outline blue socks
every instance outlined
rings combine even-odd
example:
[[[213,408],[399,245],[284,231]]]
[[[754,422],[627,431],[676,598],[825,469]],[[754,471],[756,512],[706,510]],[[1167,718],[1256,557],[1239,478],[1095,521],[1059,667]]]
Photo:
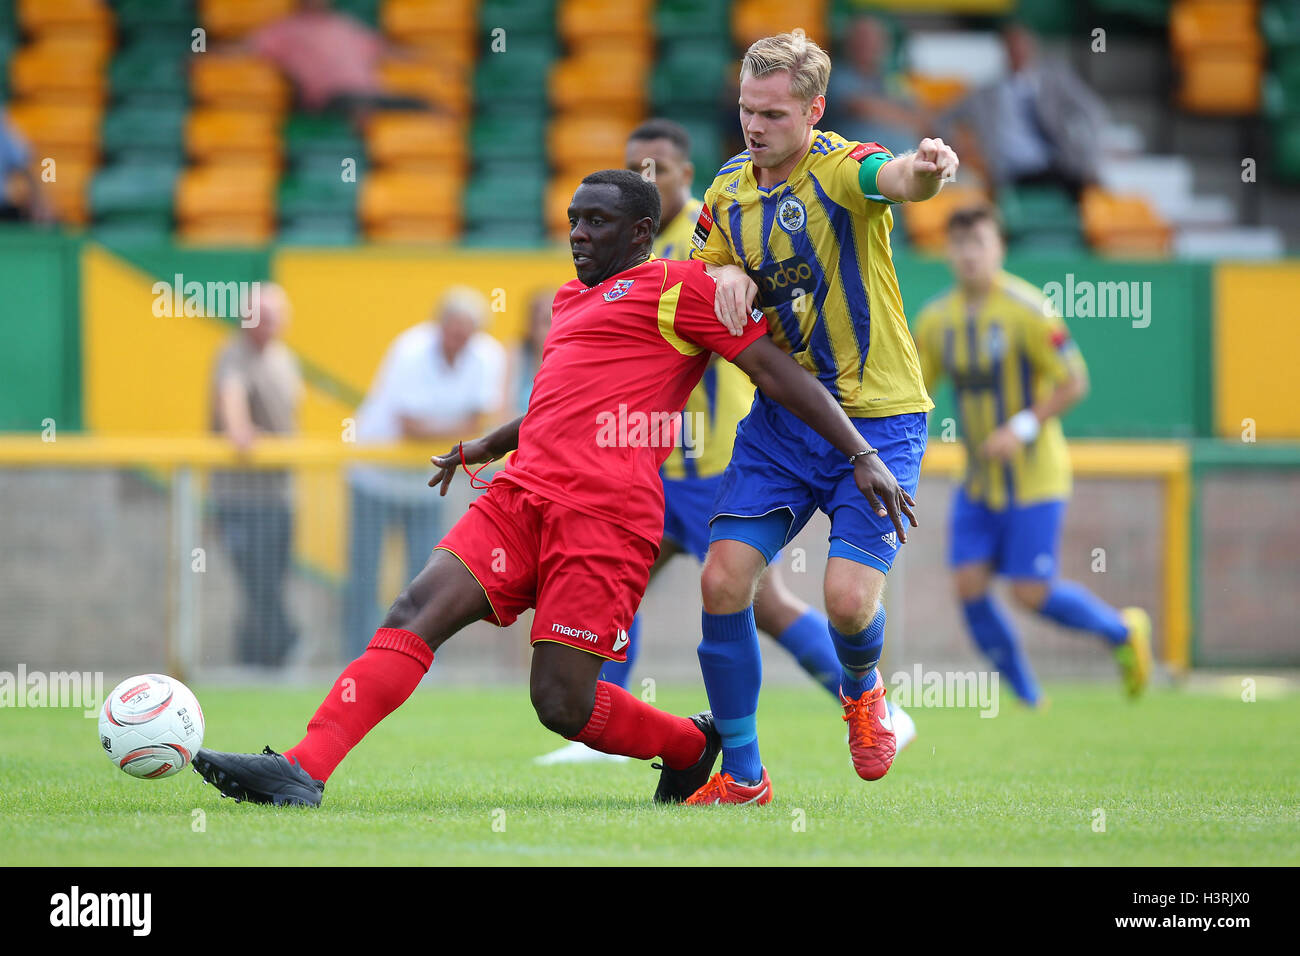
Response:
[[[1010,682],[1016,694],[1027,703],[1036,705],[1040,698],[1040,691],[1028,659],[1020,645],[1011,622],[1003,610],[988,593],[980,598],[962,604],[967,624],[974,641],[995,669]]]
[[[626,663],[608,662],[602,667],[599,679],[614,684],[626,690],[630,675],[639,651],[639,635],[641,627],[641,618],[636,615],[628,632],[629,642],[626,649]]]
[[[757,743],[756,712],[762,676],[762,664],[752,606],[738,613],[718,615],[702,612],[703,638],[697,650],[704,682],[717,728],[723,740],[722,772],[728,773],[738,782],[758,781],[762,776],[762,764]]]
[[[774,635],[777,641],[799,664],[810,675],[838,700],[841,671],[833,643],[829,639],[829,625],[825,615],[811,608],[779,635]]]
[[[1118,612],[1083,586],[1069,580],[1057,580],[1052,583],[1046,600],[1039,610],[1040,614],[1067,627],[1093,632],[1101,636],[1112,645],[1124,644],[1128,638],[1128,630]]]
[[[886,616],[884,607],[880,604],[870,624],[863,630],[855,634],[845,635],[828,623],[828,629],[841,667],[840,690],[846,698],[856,699],[876,686],[878,678],[876,669],[883,647]]]

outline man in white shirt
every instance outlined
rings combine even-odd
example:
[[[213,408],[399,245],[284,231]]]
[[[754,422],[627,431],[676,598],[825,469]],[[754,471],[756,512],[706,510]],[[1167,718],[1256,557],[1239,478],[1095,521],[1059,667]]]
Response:
[[[501,344],[482,330],[488,316],[487,297],[473,288],[458,286],[446,290],[431,320],[402,332],[390,347],[357,416],[358,442],[443,439],[480,434],[489,418],[500,410],[504,394],[505,352]],[[443,530],[439,498],[427,488],[427,468],[411,471],[366,467],[355,467],[351,474],[350,573],[344,596],[344,647],[350,658],[361,654],[382,613],[377,597],[379,559],[384,535],[390,524],[399,523],[404,533],[408,577],[413,578],[422,568]]]

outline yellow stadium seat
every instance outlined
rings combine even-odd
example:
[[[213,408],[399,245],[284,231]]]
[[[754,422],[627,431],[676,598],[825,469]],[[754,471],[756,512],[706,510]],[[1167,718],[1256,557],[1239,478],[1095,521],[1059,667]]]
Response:
[[[451,66],[425,61],[392,58],[382,62],[379,69],[380,86],[387,93],[417,97],[456,116],[467,116],[470,103],[470,92],[465,73]]]
[[[919,251],[929,254],[941,254],[945,249],[947,222],[953,212],[964,207],[987,201],[988,197],[982,190],[966,186],[948,185],[935,196],[924,202],[907,204],[902,218],[909,240]]]
[[[374,113],[367,122],[365,134],[368,155],[376,164],[389,165],[445,167],[463,173],[467,163],[464,123],[451,117],[402,111]]]
[[[585,168],[584,174],[596,169],[623,167],[626,139],[639,120],[635,117],[616,117],[594,116],[587,113],[558,114],[549,124],[547,134],[549,155],[554,167]]]
[[[107,0],[19,0],[17,7],[18,23],[24,31],[30,34],[43,34],[49,30],[83,30],[90,33],[111,33],[114,20]]]
[[[23,101],[9,105],[7,112],[11,120],[31,145],[35,155],[42,156],[53,155],[56,159],[67,158],[82,162],[93,162],[99,153],[102,110],[94,105],[78,105],[32,101]]]
[[[551,178],[548,184],[544,201],[544,213],[547,232],[552,239],[564,241],[568,237],[569,229],[567,210],[574,193],[583,176],[592,171],[588,169],[580,173],[565,170],[558,173]]]
[[[606,45],[615,49],[626,42],[644,43],[653,35],[653,4],[647,0],[627,0],[614,4],[601,0],[561,0],[556,12],[558,33],[565,42],[575,46]]]
[[[1215,50],[1258,58],[1262,56],[1263,42],[1258,25],[1258,8],[1254,0],[1182,0],[1170,10],[1170,38],[1173,51],[1179,58],[1191,55],[1198,51]]]
[[[370,172],[362,181],[358,209],[358,215],[369,238],[393,241],[436,241],[457,236],[460,230],[462,177],[448,171],[393,169],[378,169]]]
[[[1218,55],[1211,53],[1193,55],[1182,62],[1182,72],[1178,89],[1178,103],[1186,110],[1201,113],[1225,115],[1247,115],[1257,113],[1260,107],[1263,64],[1258,57]]]
[[[737,0],[732,9],[732,38],[742,52],[756,40],[762,37],[800,29],[823,49],[829,50],[829,32],[827,27],[828,5],[824,0]]]
[[[647,63],[614,51],[597,55],[593,54],[563,59],[554,66],[549,79],[549,90],[551,102],[557,110],[576,110],[582,108],[605,111],[612,108],[624,113],[643,113],[645,108],[647,81]]]
[[[275,233],[275,222],[270,214],[246,215],[236,216],[218,216],[201,218],[180,223],[177,230],[177,238],[186,243],[197,245],[226,246],[262,245],[271,242]]]
[[[41,180],[37,170],[38,186],[53,209],[59,221],[74,225],[85,225],[89,220],[88,194],[90,181],[96,169],[96,163],[64,159],[59,159],[55,168],[56,172],[55,178],[48,182]]]
[[[64,39],[32,43],[21,48],[13,56],[10,66],[10,76],[13,92],[19,96],[44,100],[86,104],[102,104],[106,96],[106,80],[105,73],[106,53],[94,40]]]
[[[1080,199],[1080,215],[1083,231],[1089,242],[1097,251],[1112,255],[1164,256],[1168,254],[1172,233],[1171,228],[1142,196],[1111,193],[1099,187],[1086,187]]]
[[[422,46],[430,44],[435,38],[455,35],[472,37],[476,31],[477,10],[473,0],[386,0],[381,10],[380,19],[384,32],[398,42]]]
[[[199,161],[208,161],[254,157],[266,163],[279,164],[283,147],[278,116],[267,112],[209,107],[192,110],[186,120],[184,139],[187,155]]]
[[[281,114],[290,106],[290,87],[273,65],[253,55],[209,53],[192,59],[190,78],[191,92],[198,103],[205,106],[267,111]]]
[[[297,0],[199,0],[199,18],[201,26],[209,33],[209,39],[226,40],[234,39],[258,28],[295,12],[298,5]]]
[[[231,164],[205,164],[185,170],[177,180],[175,208],[178,220],[183,223],[193,220],[218,218],[236,220],[242,217],[258,218],[272,216],[275,208],[275,190],[278,177],[274,168],[263,164]]]
[[[957,102],[966,92],[968,88],[964,80],[954,77],[919,74],[911,74],[908,78],[908,88],[920,106],[931,111],[940,111]]]

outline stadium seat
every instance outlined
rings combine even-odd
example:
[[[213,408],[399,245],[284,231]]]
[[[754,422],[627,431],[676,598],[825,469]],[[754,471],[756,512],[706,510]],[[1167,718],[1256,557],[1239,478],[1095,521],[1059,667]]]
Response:
[[[456,38],[473,37],[476,30],[476,12],[473,0],[386,0],[380,12],[380,23],[385,33],[399,44],[439,49]]]
[[[105,67],[107,52],[94,41],[64,39],[35,42],[17,50],[9,64],[12,91],[20,97],[85,104],[102,104],[106,98]]]
[[[1177,57],[1184,58],[1208,50],[1262,56],[1263,46],[1258,23],[1258,7],[1254,0],[1180,0],[1170,11],[1169,29],[1172,49]]]
[[[297,7],[297,0],[199,0],[199,22],[209,35],[209,40],[227,41],[235,39],[255,29],[293,13]]]
[[[636,119],[598,117],[580,113],[559,115],[553,118],[548,129],[547,140],[548,154],[555,167],[584,169],[584,173],[597,169],[623,167],[626,139],[636,124]]]
[[[615,5],[602,0],[559,0],[556,11],[557,30],[559,37],[573,48],[596,52],[628,46],[636,48],[651,42],[653,4],[648,0],[621,0]]]
[[[1168,254],[1173,231],[1159,216],[1147,200],[1141,196],[1110,193],[1100,187],[1086,187],[1081,198],[1080,209],[1084,232],[1090,244],[1097,251],[1109,255],[1164,256]]]
[[[502,221],[536,223],[541,217],[545,183],[542,174],[535,170],[528,172],[521,170],[514,175],[477,176],[465,191],[462,202],[464,221],[478,224]]]
[[[790,32],[797,28],[825,49],[829,49],[828,4],[823,0],[737,0],[732,9],[731,20],[732,39],[741,52],[759,38],[781,32]]]
[[[162,158],[179,163],[182,153],[185,110],[177,108],[160,108],[153,106],[133,106],[127,105],[112,109],[104,117],[102,133],[103,148],[108,155],[115,157],[138,155],[151,158]]]
[[[1259,111],[1261,99],[1262,62],[1254,56],[1197,55],[1183,61],[1181,79],[1178,90],[1178,103],[1184,109],[1198,113],[1222,115],[1250,115]]]
[[[365,139],[368,157],[377,164],[445,166],[463,172],[467,164],[464,122],[446,116],[400,111],[375,113],[367,122]]]
[[[661,43],[676,40],[726,36],[729,31],[730,0],[660,0],[655,6],[655,35]]]
[[[119,32],[128,35],[141,31],[167,29],[182,32],[188,37],[190,28],[197,24],[194,0],[114,0],[113,6]]]
[[[652,97],[657,113],[664,115],[679,115],[682,110],[716,112],[725,84],[737,75],[739,66],[728,50],[713,43],[683,40],[675,43],[662,55],[655,66],[651,82]]]
[[[179,163],[140,162],[105,166],[96,173],[90,187],[89,199],[91,210],[96,221],[114,218],[164,218],[170,222],[174,201],[175,186],[180,170]]]
[[[82,32],[93,34],[112,32],[113,16],[109,4],[103,0],[18,0],[16,7],[18,23],[25,33],[40,36],[51,32],[68,33]]]
[[[379,75],[381,88],[387,93],[419,98],[437,108],[459,116],[467,115],[470,102],[470,94],[466,73],[452,66],[433,62],[405,59],[386,59],[380,64]]]
[[[968,85],[962,78],[929,74],[913,73],[907,77],[908,88],[920,106],[928,110],[938,112],[956,104],[968,90]]]
[[[921,203],[912,203],[907,205],[904,223],[909,241],[920,253],[940,255],[945,248],[947,221],[953,212],[963,207],[986,201],[988,197],[980,190],[966,186],[949,185],[928,201]]]
[[[462,182],[460,177],[439,172],[396,170],[376,170],[369,173],[361,183],[358,214],[367,238],[380,241],[443,241],[453,239],[460,231],[461,211],[460,194]]]
[[[474,72],[473,89],[476,108],[494,108],[507,104],[514,108],[545,110],[547,91],[546,81],[553,61],[554,51],[551,40],[543,38],[524,45],[517,39],[507,49],[507,55],[487,55],[480,60]]]
[[[190,89],[196,102],[205,106],[254,110],[282,113],[289,107],[291,93],[288,85],[273,65],[253,55],[210,53],[190,60]]]
[[[270,217],[274,210],[276,175],[271,167],[239,164],[212,164],[187,169],[180,176],[176,185],[175,207],[178,220],[183,224],[205,220],[228,220],[244,216],[258,222]]]
[[[612,111],[637,117],[644,113],[649,61],[615,50],[566,58],[557,62],[549,77],[549,92],[551,103],[556,110],[576,110],[584,108],[605,113]]]
[[[101,110],[95,106],[48,103],[36,101],[12,103],[6,108],[9,118],[30,144],[35,155],[68,158],[81,163],[97,162],[101,141]]]
[[[510,160],[522,157],[536,160],[542,156],[545,146],[546,117],[539,110],[496,109],[476,111],[470,135],[470,149],[476,162],[490,162],[494,160]]]
[[[85,225],[89,220],[88,188],[95,171],[94,163],[68,159],[58,159],[56,167],[56,177],[50,181],[38,180],[38,185],[54,210],[54,214],[59,221],[78,226]]]
[[[147,37],[134,42],[120,50],[109,65],[108,72],[110,86],[115,97],[121,100],[131,99],[156,104],[165,101],[178,105],[185,102],[185,76],[186,62],[190,59],[189,46],[178,42],[160,42]],[[205,55],[192,58],[197,61],[207,59]]]
[[[278,165],[282,160],[283,151],[278,117],[265,112],[208,107],[201,107],[190,112],[185,125],[185,150],[187,155],[198,162],[216,162],[228,160],[255,160],[260,164]]]
[[[563,174],[552,177],[546,187],[545,200],[545,221],[547,234],[550,238],[560,241],[567,239],[569,231],[567,210],[575,189],[581,180],[581,176],[570,174]]]
[[[271,241],[276,233],[273,218],[265,214],[241,214],[236,216],[216,216],[182,222],[176,233],[177,238],[186,243],[200,245],[231,246],[261,245]]]
[[[552,37],[555,31],[556,11],[556,0],[479,0],[478,19],[481,32],[488,35],[493,28],[507,29],[508,44],[507,51],[512,53],[515,48],[513,44],[521,37]]]

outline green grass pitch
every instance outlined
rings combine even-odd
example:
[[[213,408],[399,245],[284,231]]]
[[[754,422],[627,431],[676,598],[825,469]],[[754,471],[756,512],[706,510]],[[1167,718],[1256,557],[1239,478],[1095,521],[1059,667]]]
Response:
[[[161,781],[139,781],[115,770],[98,749],[95,720],[68,709],[0,710],[0,864],[119,865],[130,840],[147,839],[149,860],[173,865],[526,864],[891,864],[1244,865],[1300,863],[1296,729],[1300,724],[1300,695],[1251,702],[1161,689],[1132,705],[1111,685],[1056,685],[1048,712],[1031,714],[1004,699],[1000,716],[983,720],[977,710],[912,709],[921,735],[880,783],[860,782],[849,767],[842,723],[832,702],[816,689],[769,688],[758,715],[763,749],[776,796],[768,807],[655,807],[649,800],[658,776],[646,762],[538,768],[529,759],[562,742],[535,723],[525,689],[422,689],[358,747],[330,780],[319,812],[235,805],[188,771]],[[234,750],[284,749],[296,742],[322,691],[208,688],[196,687],[207,718],[207,746]],[[658,705],[683,714],[701,707],[703,691],[682,688],[659,693]]]

